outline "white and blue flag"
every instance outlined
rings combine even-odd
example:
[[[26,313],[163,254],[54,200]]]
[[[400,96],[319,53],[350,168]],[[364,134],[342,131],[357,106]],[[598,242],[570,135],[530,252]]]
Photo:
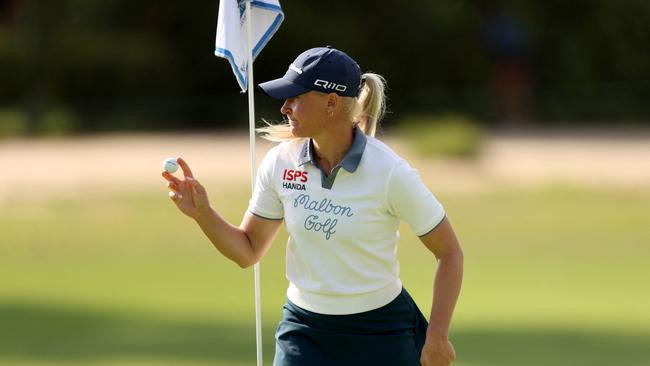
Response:
[[[229,60],[233,71],[242,91],[246,91],[248,87],[248,60],[246,18],[247,16],[245,2],[249,0],[220,0],[215,49],[215,55]],[[285,16],[278,0],[250,0],[250,4],[252,15],[252,55],[254,60],[279,27]]]

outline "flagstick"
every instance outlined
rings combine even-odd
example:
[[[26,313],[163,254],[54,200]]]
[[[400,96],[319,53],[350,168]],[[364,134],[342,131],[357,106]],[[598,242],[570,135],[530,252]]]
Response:
[[[248,80],[249,131],[251,166],[251,192],[253,192],[256,178],[256,161],[255,138],[255,122],[254,99],[253,61],[252,50],[252,23],[251,0],[246,0],[246,6],[247,40]],[[256,334],[257,366],[263,366],[262,337],[261,316],[260,273],[259,262],[254,265],[255,304]]]

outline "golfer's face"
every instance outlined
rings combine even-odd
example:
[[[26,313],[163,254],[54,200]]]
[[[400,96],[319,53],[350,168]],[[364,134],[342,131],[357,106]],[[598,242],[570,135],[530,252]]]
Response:
[[[286,116],[292,128],[293,135],[297,137],[313,137],[323,130],[326,115],[327,101],[327,94],[311,91],[292,98],[286,99],[281,109],[281,113]]]

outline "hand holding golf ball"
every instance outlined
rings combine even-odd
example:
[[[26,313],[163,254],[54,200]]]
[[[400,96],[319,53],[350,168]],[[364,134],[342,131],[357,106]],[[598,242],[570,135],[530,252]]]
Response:
[[[194,177],[189,165],[181,158],[167,158],[163,163],[163,170],[162,174],[163,178],[167,180],[167,186],[169,190],[169,196],[172,200],[183,213],[195,219],[210,211],[210,206],[206,190]],[[178,170],[180,166],[184,176],[183,180],[171,174]]]
[[[177,158],[168,158],[164,160],[163,165],[163,169],[168,172],[172,174],[176,172],[178,169],[178,163],[176,159]]]

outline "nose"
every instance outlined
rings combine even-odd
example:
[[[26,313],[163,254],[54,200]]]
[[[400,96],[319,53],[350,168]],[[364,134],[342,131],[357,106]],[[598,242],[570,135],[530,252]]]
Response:
[[[290,114],[291,113],[291,109],[290,104],[291,99],[286,99],[283,104],[280,111],[281,111],[281,114],[286,115]]]

